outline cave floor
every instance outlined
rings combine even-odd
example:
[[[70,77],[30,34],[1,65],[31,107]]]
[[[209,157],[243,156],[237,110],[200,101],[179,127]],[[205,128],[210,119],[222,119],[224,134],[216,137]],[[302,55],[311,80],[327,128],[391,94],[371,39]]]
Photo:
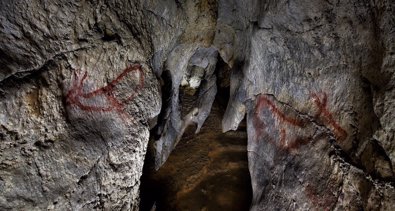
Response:
[[[141,210],[150,210],[151,205],[155,202],[157,211],[166,210],[197,210],[201,211],[218,210],[248,210],[250,205],[251,196],[252,192],[247,160],[247,137],[245,123],[242,123],[238,130],[225,133],[221,132],[221,121],[224,109],[222,105],[216,101],[213,105],[212,111],[199,134],[194,135],[194,127],[189,127],[165,164],[156,172],[145,169],[142,179],[142,188],[141,192],[142,202]]]

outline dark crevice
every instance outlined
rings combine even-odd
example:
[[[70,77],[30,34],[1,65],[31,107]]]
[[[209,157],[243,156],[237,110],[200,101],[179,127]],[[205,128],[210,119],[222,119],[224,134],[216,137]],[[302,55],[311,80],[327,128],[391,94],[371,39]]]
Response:
[[[54,142],[55,141],[51,140],[48,139],[43,141],[40,140],[35,142],[34,145],[39,148],[42,149],[49,149],[53,146]]]
[[[247,137],[245,127],[240,130],[223,134],[219,123],[213,123],[219,119],[218,114],[224,112],[220,107],[220,103],[216,100],[213,106],[213,110],[199,134],[194,135],[194,129],[190,128],[186,130],[180,142],[170,156],[167,162],[163,165],[159,171],[155,172],[153,166],[152,148],[149,148],[145,160],[143,172],[141,179],[140,194],[141,199],[140,208],[141,211],[149,211],[155,203],[156,211],[167,210],[196,210],[195,208],[201,206],[207,206],[209,210],[216,210],[221,209],[228,210],[229,207],[222,207],[215,199],[214,195],[221,195],[234,206],[232,210],[248,210],[251,198],[251,182],[247,166],[247,149],[246,151]],[[196,188],[189,190],[184,190],[187,179],[195,176],[200,178],[201,182],[192,182]],[[238,166],[236,169],[227,169],[226,163],[233,163]],[[181,194],[183,199],[175,199],[176,194]],[[179,169],[175,175],[171,169]],[[207,174],[203,173],[205,169],[209,169]],[[243,139],[239,134],[244,134]],[[216,192],[222,190],[222,192]]]
[[[119,34],[115,33],[116,34],[109,34],[105,33],[103,37],[101,39],[106,42],[115,41],[118,43],[121,43],[121,36],[120,38]]]
[[[8,76],[4,79],[0,81],[0,86],[3,90],[4,88],[5,87],[16,87],[14,86],[20,87],[20,85],[30,81],[34,81],[34,78],[38,76],[43,72],[52,69],[57,65],[60,60],[64,60],[66,54],[88,49],[91,48],[96,47],[93,45],[89,45],[91,46],[85,46],[74,49],[67,51],[59,52],[46,60],[44,63],[36,68],[32,68],[21,71],[19,71],[13,74]]]
[[[195,210],[199,207],[205,207],[209,210],[229,209],[236,210],[248,210],[252,197],[251,182],[247,166],[247,140],[245,120],[241,124],[238,131],[233,131],[223,134],[220,123],[229,99],[229,85],[230,69],[224,61],[218,60],[215,73],[217,78],[217,94],[211,112],[200,133],[196,135],[193,127],[187,128],[179,143],[170,156],[168,161],[156,172],[154,168],[154,161],[152,144],[149,145],[145,159],[140,189],[141,200],[140,205],[140,211],[149,211],[155,205],[156,211],[171,210]],[[155,133],[159,134],[160,121],[164,120],[164,109],[168,106],[171,94],[171,85],[165,83],[167,87],[163,87],[163,102],[164,102],[157,127],[151,131],[151,143],[155,141]],[[184,103],[193,104],[196,96],[189,96],[181,90],[180,95]],[[187,178],[201,177],[201,182],[191,182],[195,188],[185,189]],[[229,208],[214,199],[219,195],[226,198]],[[163,72],[162,81],[170,81],[169,73]],[[238,167],[234,169],[227,169],[225,163],[233,163]],[[183,105],[183,110],[189,110],[190,105]],[[173,168],[179,169],[177,174],[172,173]],[[183,199],[174,199],[177,194]],[[207,174],[203,173],[205,169],[209,169]]]
[[[166,122],[166,121],[169,116],[170,109],[171,103],[171,98],[173,93],[172,88],[172,84],[171,75],[170,71],[166,70],[162,74],[160,81],[161,85],[162,103],[161,111],[158,117],[157,125],[151,130],[151,136],[154,140],[158,140],[161,136],[163,132]]]

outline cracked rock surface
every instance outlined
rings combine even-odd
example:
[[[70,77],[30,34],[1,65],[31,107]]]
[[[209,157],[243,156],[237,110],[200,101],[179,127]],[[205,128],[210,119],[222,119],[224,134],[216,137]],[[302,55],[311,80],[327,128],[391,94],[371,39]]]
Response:
[[[149,63],[152,48],[149,42],[146,19],[142,21],[143,11],[141,2],[93,1],[1,1],[0,6],[1,27],[0,32],[1,41],[0,105],[0,210],[138,210],[140,179],[149,138],[150,120],[159,114],[161,104],[158,81]]]
[[[0,210],[138,210],[140,182],[147,146],[151,146],[153,159],[152,168],[158,170],[164,165],[184,168],[179,162],[183,157],[168,158],[177,145],[187,147],[182,134],[209,133],[204,124],[210,113],[215,99],[228,100],[226,110],[215,115],[222,120],[222,133],[237,130],[242,120],[246,121],[248,163],[238,163],[237,168],[243,169],[248,167],[252,189],[251,210],[395,210],[395,143],[394,139],[395,117],[395,2],[391,0],[347,0],[343,1],[323,0],[261,0],[181,0],[145,1],[93,0],[89,1],[67,0],[42,1],[1,0],[0,8]],[[191,171],[180,174],[179,179],[200,175],[205,182],[220,176],[213,167],[217,159],[215,149],[208,165],[201,167],[198,163],[189,163]],[[171,206],[180,209],[205,210],[198,206],[190,206],[186,203],[202,195],[189,188],[177,192],[184,201]],[[218,93],[218,89],[227,90],[229,97]],[[219,158],[221,165],[229,165]],[[175,188],[185,187],[180,182]],[[203,174],[197,168],[205,168]],[[206,208],[219,206],[212,204]]]

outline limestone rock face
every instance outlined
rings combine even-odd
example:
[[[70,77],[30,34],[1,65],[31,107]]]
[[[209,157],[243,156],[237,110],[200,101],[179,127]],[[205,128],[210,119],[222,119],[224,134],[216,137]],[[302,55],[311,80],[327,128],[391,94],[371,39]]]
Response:
[[[159,83],[149,63],[152,48],[148,34],[147,20],[143,20],[142,4],[137,2],[95,1],[33,1],[2,1],[0,6],[1,14],[1,55],[0,152],[0,210],[134,210],[138,209],[140,180],[149,136],[149,121],[159,114],[161,103]]]
[[[231,97],[228,112],[224,119],[224,130],[233,129],[246,113],[247,114],[249,167],[252,181],[253,199],[251,210],[272,210],[279,209],[302,210],[310,209],[325,210],[358,210],[362,209],[385,210],[393,209],[393,200],[385,201],[395,196],[393,185],[394,177],[392,143],[394,134],[387,128],[393,128],[389,122],[385,122],[383,117],[389,115],[387,106],[395,101],[391,97],[379,100],[376,95],[392,95],[394,65],[394,36],[389,32],[389,28],[394,29],[394,2],[373,3],[349,1],[336,2],[326,1],[257,2],[258,15],[249,20],[253,23],[250,36],[248,60],[244,63],[241,69],[235,70],[238,80],[234,80],[235,93]],[[383,200],[377,200],[377,193],[381,194]],[[382,106],[378,110],[377,103]]]
[[[125,1],[109,0],[76,1],[68,0],[40,1],[2,0],[0,7],[0,210],[137,210],[139,206],[139,187],[147,146],[153,146],[153,168],[158,169],[165,163],[189,126],[196,125],[196,132],[209,130],[203,127],[215,99],[229,100],[222,119],[222,132],[237,130],[241,121],[246,119],[248,164],[252,188],[251,210],[395,210],[394,168],[395,162],[395,88],[395,2],[391,0],[364,1],[300,0],[261,1],[255,0],[174,0],[137,0]],[[229,91],[229,98],[217,93],[219,89]],[[193,191],[182,196],[192,202]],[[216,165],[209,163],[206,170]]]

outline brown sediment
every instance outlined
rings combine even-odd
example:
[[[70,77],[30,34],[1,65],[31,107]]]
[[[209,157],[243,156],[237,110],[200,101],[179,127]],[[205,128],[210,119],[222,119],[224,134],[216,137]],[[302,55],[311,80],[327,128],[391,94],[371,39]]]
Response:
[[[34,89],[26,95],[25,100],[29,112],[36,117],[40,116],[41,115],[40,106],[40,99],[39,101],[40,94],[38,89]]]

